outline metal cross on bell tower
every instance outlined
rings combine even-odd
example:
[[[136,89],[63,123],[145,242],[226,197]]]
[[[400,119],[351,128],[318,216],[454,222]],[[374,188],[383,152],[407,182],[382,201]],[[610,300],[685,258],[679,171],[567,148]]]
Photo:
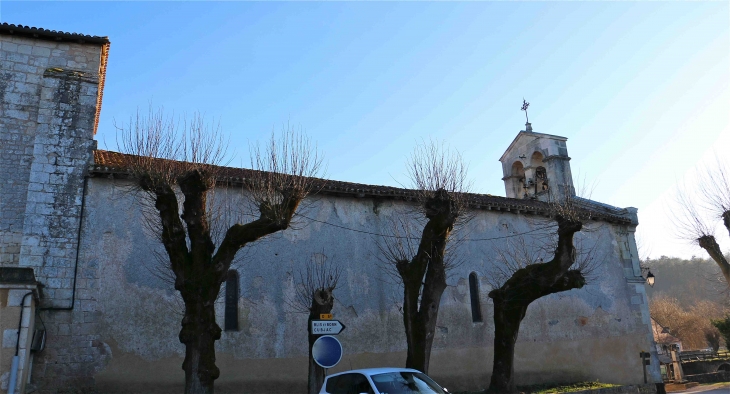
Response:
[[[523,104],[521,108],[522,111],[525,111],[526,118],[526,122],[529,123],[528,114],[527,115],[527,110],[530,104],[531,103],[527,102],[526,101],[523,97]]]
[[[526,120],[526,130],[524,131],[531,132],[532,132],[532,128],[530,123],[529,122],[528,113],[527,115],[527,110],[530,104],[530,103],[525,100],[523,96],[523,106],[522,104],[521,110],[525,112]]]

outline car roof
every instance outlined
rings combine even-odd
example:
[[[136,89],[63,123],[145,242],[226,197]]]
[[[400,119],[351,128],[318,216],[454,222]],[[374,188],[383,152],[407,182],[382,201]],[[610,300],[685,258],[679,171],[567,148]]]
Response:
[[[327,376],[327,378],[349,373],[360,373],[369,376],[375,375],[383,373],[402,372],[411,372],[420,373],[422,372],[414,369],[403,368],[389,367],[384,367],[380,368],[370,368],[350,370],[341,372]]]

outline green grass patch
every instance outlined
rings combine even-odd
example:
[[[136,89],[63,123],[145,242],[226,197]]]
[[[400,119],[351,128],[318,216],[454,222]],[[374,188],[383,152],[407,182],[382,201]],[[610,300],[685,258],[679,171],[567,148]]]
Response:
[[[517,389],[523,392],[533,394],[567,393],[588,390],[593,390],[620,386],[619,385],[606,383],[602,383],[598,381],[592,382],[581,382],[577,383],[560,385],[549,387],[541,387],[529,386],[524,388],[520,387]]]

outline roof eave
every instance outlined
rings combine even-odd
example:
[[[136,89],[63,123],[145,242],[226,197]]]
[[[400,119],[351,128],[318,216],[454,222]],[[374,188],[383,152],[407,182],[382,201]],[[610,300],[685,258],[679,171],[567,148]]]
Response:
[[[543,137],[560,141],[567,141],[569,138],[560,136],[547,134],[543,133],[529,132],[521,130],[516,136],[500,158],[499,161],[502,162],[509,151],[515,146],[517,142],[523,135],[526,136]]]
[[[13,35],[46,40],[66,42],[95,44],[100,45],[108,44],[110,42],[107,36],[93,36],[46,29],[6,23],[2,23],[0,26],[0,34]]]

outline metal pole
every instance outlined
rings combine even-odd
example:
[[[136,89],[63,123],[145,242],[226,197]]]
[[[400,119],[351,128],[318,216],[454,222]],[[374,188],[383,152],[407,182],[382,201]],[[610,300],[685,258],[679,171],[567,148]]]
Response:
[[[19,349],[22,326],[23,314],[25,307],[25,301],[27,297],[33,294],[33,292],[27,292],[23,297],[21,301],[20,308],[20,317],[18,327],[17,338],[15,350],[15,354],[13,357],[11,367],[11,372],[8,389],[8,394],[14,394],[16,389],[17,383],[17,374],[19,366]],[[30,327],[28,327],[28,331],[30,331]],[[26,351],[26,357],[28,354],[26,349]],[[32,300],[31,303],[32,306]]]
[[[19,356],[15,355],[12,359],[11,372],[8,388],[8,394],[15,394],[15,392],[17,384],[17,376],[19,360]]]

